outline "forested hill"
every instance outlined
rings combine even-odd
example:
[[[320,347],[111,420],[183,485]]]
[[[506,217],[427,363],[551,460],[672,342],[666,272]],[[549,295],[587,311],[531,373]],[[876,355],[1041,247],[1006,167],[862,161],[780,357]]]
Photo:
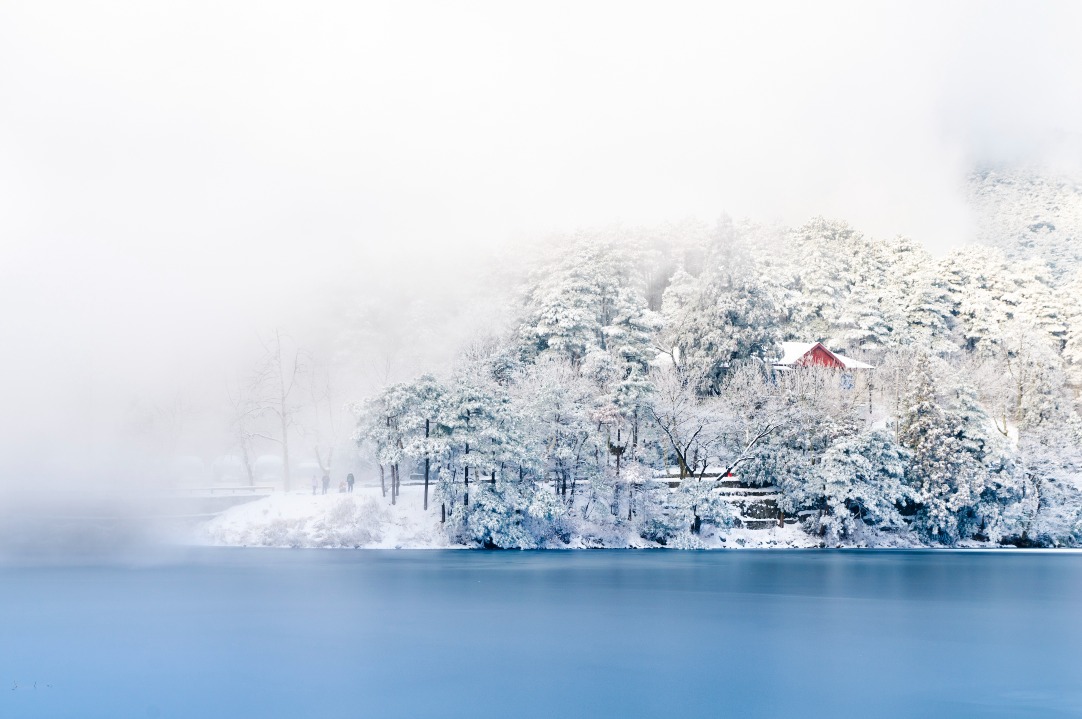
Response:
[[[983,239],[936,258],[915,239],[871,237],[841,220],[816,218],[794,229],[728,221],[580,233],[557,245],[526,282],[513,331],[479,339],[445,372],[392,386],[359,406],[357,440],[383,472],[419,471],[426,461],[453,538],[488,546],[562,546],[574,541],[624,547],[641,540],[681,546],[708,546],[747,521],[746,508],[728,499],[724,484],[775,490],[779,518],[830,544],[997,542],[1057,546],[1082,542],[1082,426],[1075,408],[1082,377],[1082,283],[1074,249],[1080,197],[1075,185],[986,175],[973,179]],[[785,341],[816,342],[876,367],[852,372],[775,366]],[[673,488],[650,482],[664,472],[683,479]]]
[[[1003,249],[1010,259],[1023,261],[1038,259],[1048,265],[1051,277],[1057,282],[1069,279],[1082,263],[1082,183],[1070,178],[1049,176],[1034,173],[986,170],[970,177],[968,198],[976,220],[976,241]]]

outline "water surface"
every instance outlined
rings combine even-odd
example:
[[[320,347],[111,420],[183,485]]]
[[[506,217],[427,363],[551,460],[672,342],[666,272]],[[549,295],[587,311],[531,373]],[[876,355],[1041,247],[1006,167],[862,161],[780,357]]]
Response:
[[[1042,552],[756,551],[447,552],[207,549],[148,566],[0,567],[0,717],[558,717],[777,716],[888,717],[1082,717],[1082,554]]]

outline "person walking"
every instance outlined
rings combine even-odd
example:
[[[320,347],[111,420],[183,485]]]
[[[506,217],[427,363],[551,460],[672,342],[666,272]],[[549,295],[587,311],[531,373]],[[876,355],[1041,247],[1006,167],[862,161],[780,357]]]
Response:
[[[314,473],[311,478],[311,484],[312,494],[314,497],[317,493],[318,483],[317,478]]]
[[[352,494],[354,487],[355,479],[353,474],[349,473],[346,478],[347,486],[347,491]]]
[[[322,479],[322,494],[325,495],[327,494],[330,482],[330,478],[328,473],[324,473]]]

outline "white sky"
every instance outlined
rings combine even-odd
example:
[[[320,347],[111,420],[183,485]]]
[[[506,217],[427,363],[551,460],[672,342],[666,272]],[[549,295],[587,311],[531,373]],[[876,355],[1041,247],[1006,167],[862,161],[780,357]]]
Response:
[[[1009,160],[1077,161],[1057,154],[1082,138],[1082,4],[1070,2],[729,3],[197,2],[2,0],[0,8],[0,330],[5,350],[0,447],[42,446],[49,431],[93,415],[101,402],[234,355],[251,334],[291,317],[323,288],[349,281],[362,296],[378,282],[421,282],[521,237],[585,225],[731,215],[796,224],[817,213],[843,217],[872,235],[911,234],[936,249],[960,243],[969,230],[958,184],[973,164]]]

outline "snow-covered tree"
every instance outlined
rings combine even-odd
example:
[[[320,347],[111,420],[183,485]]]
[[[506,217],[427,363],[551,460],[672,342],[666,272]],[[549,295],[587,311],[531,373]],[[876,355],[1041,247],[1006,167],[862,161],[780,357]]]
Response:
[[[778,326],[778,310],[768,290],[755,276],[751,268],[738,267],[715,267],[696,278],[681,269],[673,276],[663,298],[662,313],[665,328],[660,343],[670,353],[670,359],[685,377],[697,377],[696,389],[702,392],[718,392],[727,371],[737,363],[751,359],[766,363],[779,356],[780,338]]]
[[[1057,285],[1067,280],[1082,264],[1082,249],[1078,240],[1082,237],[1082,185],[1073,178],[1018,171],[988,170],[974,173],[968,185],[970,204],[974,211],[976,222],[976,240],[997,247],[1012,261],[1031,261],[1035,259],[1045,266]]]
[[[1080,451],[1079,419],[1075,417],[1069,424],[1060,427],[1048,428],[1023,436],[1019,444],[1017,468],[1021,485],[1021,497],[1016,504],[1005,507],[998,535],[1023,546],[1082,546],[1082,455]]]
[[[784,268],[789,277],[783,281],[788,288],[786,339],[795,338],[811,338],[827,340],[836,345],[836,336],[848,297],[858,279],[856,264],[866,250],[863,236],[846,223],[818,217],[791,233]]]
[[[540,275],[528,295],[525,320],[520,332],[525,354],[529,357],[545,354],[556,355],[577,366],[591,350],[608,350],[630,370],[634,368],[644,369],[653,355],[653,336],[658,323],[643,294],[644,282],[633,261],[635,255],[619,242],[610,238],[587,238],[577,243],[566,257],[559,258]]]
[[[987,480],[987,472],[980,449],[968,441],[966,418],[946,407],[935,380],[929,370],[932,361],[927,358],[913,370],[904,411],[899,419],[898,440],[912,454],[905,476],[916,528],[928,538],[950,544],[973,535],[979,521],[977,506]]]
[[[907,346],[922,347],[935,354],[953,353],[957,348],[950,340],[952,315],[947,291],[937,277],[936,264],[931,256],[921,245],[909,238],[900,237],[884,244],[885,261],[882,279],[885,289],[882,302],[891,316],[891,335],[888,344],[895,348]]]
[[[897,508],[907,494],[903,480],[909,455],[886,432],[870,431],[839,439],[828,447],[814,473],[823,486],[819,512],[812,515],[810,528],[824,536],[828,542],[833,543],[854,535],[863,524],[886,529],[897,529],[903,526],[904,522]]]
[[[701,395],[696,391],[697,380],[671,368],[662,369],[655,377],[655,393],[648,409],[650,418],[660,438],[664,456],[677,470],[680,478],[701,477],[706,471],[718,452],[722,425],[719,410],[719,400]]]
[[[728,221],[600,230],[561,240],[525,289],[516,327],[504,336],[472,343],[447,374],[391,385],[363,406],[357,432],[379,464],[391,470],[393,502],[400,466],[434,471],[449,537],[492,547],[598,546],[639,536],[673,546],[699,546],[734,520],[716,478],[778,488],[778,508],[826,543],[874,542],[879,533],[912,529],[926,542],[953,544],[966,540],[1069,545],[1077,541],[1078,466],[1071,449],[1073,396],[1082,383],[1082,303],[1061,288],[1073,286],[1068,274],[995,247],[964,247],[937,261],[914,240],[869,238],[845,223],[817,218],[789,233]],[[855,379],[823,368],[773,369],[781,339],[825,340],[831,348],[866,358],[877,367]],[[679,475],[677,487],[656,481],[659,473]]]

